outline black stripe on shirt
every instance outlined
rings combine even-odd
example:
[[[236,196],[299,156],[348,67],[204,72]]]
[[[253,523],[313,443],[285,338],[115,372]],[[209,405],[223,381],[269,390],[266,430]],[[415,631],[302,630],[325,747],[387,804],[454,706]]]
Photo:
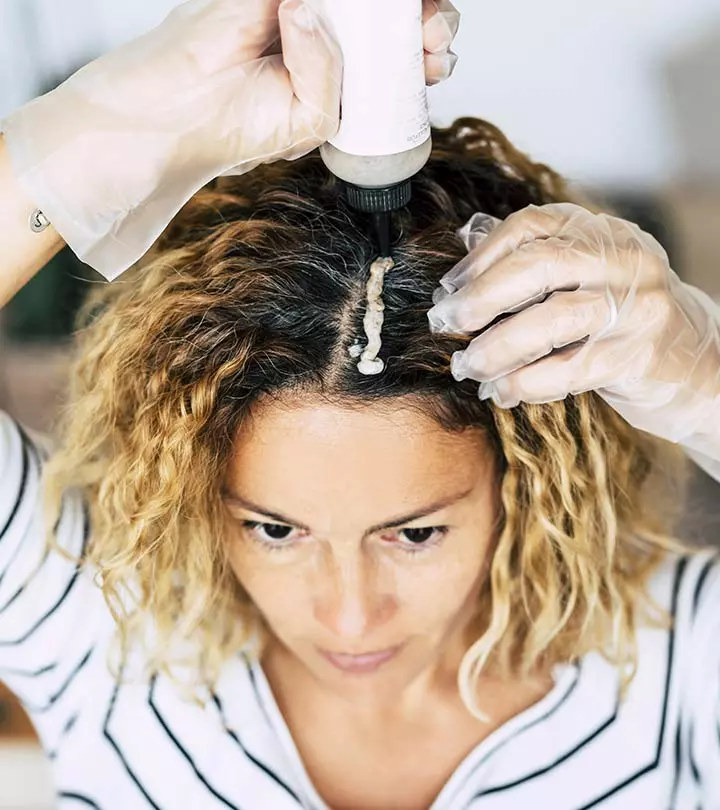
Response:
[[[76,569],[74,574],[63,593],[54,605],[30,628],[20,637],[16,639],[8,641],[0,641],[0,647],[8,647],[20,645],[29,639],[55,612],[63,603],[70,593],[77,581],[80,573],[80,569]]]
[[[213,788],[201,772],[188,752],[180,743],[171,730],[163,718],[155,703],[154,695],[157,682],[156,674],[151,680],[148,696],[148,705],[166,734],[180,753],[188,763],[199,780],[211,794],[223,804],[231,810],[241,810],[238,806],[234,804]]]
[[[264,772],[293,798],[301,806],[301,801],[295,792],[276,774],[267,766],[252,755],[242,743],[235,731],[229,727],[226,721],[222,704],[218,696],[213,692],[211,696],[219,713],[222,724],[226,732],[240,748],[248,759]]]
[[[25,496],[30,474],[30,460],[34,460],[36,467],[36,477],[39,482],[42,468],[42,455],[36,445],[32,442],[19,424],[12,420],[21,438],[22,447],[23,469],[20,490],[16,501],[4,527],[0,532],[0,541],[9,529]],[[9,559],[0,572],[0,586],[6,575],[24,548],[23,542],[18,542],[15,547]],[[6,609],[22,591],[22,587],[0,611]],[[62,508],[52,531],[56,532],[63,514]],[[45,562],[43,558],[41,565]]]
[[[617,720],[620,704],[620,695],[618,691],[614,708],[612,714],[601,723],[594,731],[584,738],[571,749],[548,765],[512,782],[486,789],[474,795],[473,799],[515,787],[550,771],[580,751],[595,739]],[[517,732],[514,736],[525,731],[527,726]]]
[[[22,470],[20,486],[14,504],[8,517],[4,525],[0,531],[0,541],[1,541],[11,525],[16,515],[24,496],[27,486],[29,467],[29,459],[28,446],[23,437],[22,433],[20,432],[22,448]]]
[[[680,782],[680,777],[683,759],[682,754],[682,741],[683,727],[682,723],[678,721],[675,736],[675,744],[674,767],[673,782],[671,790],[671,799],[669,805],[672,808],[676,807],[677,795]]]
[[[11,676],[35,678],[47,673],[55,670],[58,665],[58,661],[44,666],[36,670],[27,670],[11,668],[0,667],[0,675]]]
[[[23,593],[28,583],[22,583],[17,590],[0,609],[0,613],[8,609]],[[40,571],[50,557],[50,549],[46,549],[40,563],[34,571],[30,578],[30,582],[34,577],[39,575]]]
[[[8,609],[24,592],[29,583],[39,576],[41,570],[55,551],[47,546],[39,565],[34,570],[28,581],[19,586],[17,590],[0,609],[0,613]],[[89,516],[86,508],[84,508],[84,523],[83,542],[81,556],[85,554],[89,532]],[[56,532],[63,513],[61,511],[61,515],[56,523],[53,531]]]
[[[674,624],[669,632],[668,657],[663,709],[658,745],[654,762],[590,803],[576,810],[589,810],[640,776],[658,766],[664,736],[672,668],[672,658],[674,646]],[[617,717],[619,703],[616,707],[612,716],[606,721],[588,738],[553,762],[549,767],[539,770],[511,783],[488,789],[473,795],[472,801],[485,795],[516,787],[548,772],[586,745],[613,722]],[[673,588],[671,613],[674,619],[677,607],[677,599],[681,577],[687,562],[686,558],[682,558],[678,563]],[[566,694],[562,700],[549,712],[534,722],[543,721],[568,699]],[[503,742],[505,744],[515,737],[527,730],[531,726],[525,726]],[[498,749],[493,749],[481,761],[473,771],[477,770],[488,758],[495,754]],[[578,676],[573,687],[580,680]],[[470,774],[468,781],[474,775]]]
[[[160,806],[155,803],[126,760],[122,751],[115,741],[109,730],[109,725],[115,706],[123,674],[122,668],[115,684],[111,698],[103,725],[103,734],[116,753],[127,774],[154,810],[164,810]]]
[[[696,761],[694,747],[695,733],[694,724],[691,720],[689,727],[689,735],[690,743],[688,747],[688,757],[692,775],[695,782],[698,787],[702,787],[702,779],[700,769]]]
[[[692,618],[695,619],[700,600],[703,587],[709,573],[717,562],[720,557],[717,553],[711,556],[706,562],[699,575],[694,590],[692,602]]]
[[[59,735],[54,749],[48,752],[48,758],[52,760],[56,759],[59,753],[61,745],[77,721],[79,714],[76,712],[69,717]]]
[[[46,704],[38,707],[33,706],[29,703],[25,703],[25,707],[28,712],[32,714],[40,714],[48,711],[60,699],[89,660],[95,648],[91,647],[70,673],[59,689],[51,696]]]
[[[74,792],[66,791],[62,791],[57,794],[60,800],[69,800],[97,810],[101,810],[100,806],[88,797]]]
[[[672,620],[672,625],[668,632],[668,640],[667,663],[660,731],[654,760],[646,766],[628,777],[589,803],[583,806],[577,810],[588,810],[599,805],[608,798],[623,789],[636,780],[658,767],[663,747],[665,734],[670,690],[674,663],[675,625],[678,597],[680,586],[688,561],[688,557],[682,557],[677,563],[673,586],[670,612]]]
[[[459,791],[476,778],[477,771],[493,756],[518,736],[523,733],[548,719],[569,700],[580,682],[580,676],[583,662],[581,659],[576,666],[575,677],[572,683],[567,690],[558,701],[549,708],[548,711],[534,719],[533,721],[519,728],[512,734],[484,755],[468,774]],[[489,789],[473,796],[473,799],[488,792],[492,792],[496,789]]]
[[[76,566],[74,574],[68,583],[64,591],[55,604],[30,628],[19,638],[11,641],[0,641],[0,648],[20,645],[33,635],[62,605],[78,580],[81,570],[81,566]],[[86,509],[84,509],[83,548],[85,548],[89,533],[89,517]]]

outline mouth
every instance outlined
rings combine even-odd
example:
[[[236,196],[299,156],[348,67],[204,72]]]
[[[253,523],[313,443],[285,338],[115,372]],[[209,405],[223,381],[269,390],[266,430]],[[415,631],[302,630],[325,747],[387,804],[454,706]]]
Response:
[[[364,674],[374,672],[395,657],[403,645],[399,645],[385,650],[355,655],[344,653],[335,653],[320,649],[318,650],[324,658],[336,668],[344,672],[356,674]]]

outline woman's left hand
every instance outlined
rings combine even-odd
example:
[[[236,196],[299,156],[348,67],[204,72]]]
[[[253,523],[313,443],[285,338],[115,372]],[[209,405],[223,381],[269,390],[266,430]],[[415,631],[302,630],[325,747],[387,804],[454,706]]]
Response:
[[[720,309],[706,294],[682,282],[670,267],[666,252],[654,238],[632,223],[605,214],[594,214],[572,203],[529,206],[501,221],[479,213],[459,232],[470,254],[443,278],[428,316],[434,332],[479,333],[464,350],[453,355],[452,372],[457,381],[469,378],[481,382],[478,395],[503,407],[560,400],[571,394],[595,390],[632,425],[712,457],[720,464]]]
[[[424,55],[426,78],[427,84],[431,86],[445,80],[451,76],[458,58],[451,48],[458,30],[460,22],[460,14],[450,0],[423,0],[422,7]]]

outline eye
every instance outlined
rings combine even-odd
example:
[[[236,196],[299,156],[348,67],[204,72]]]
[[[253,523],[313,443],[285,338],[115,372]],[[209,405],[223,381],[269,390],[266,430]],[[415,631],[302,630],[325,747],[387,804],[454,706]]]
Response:
[[[422,528],[401,530],[401,534],[405,535],[405,538],[412,544],[423,544],[429,540],[433,535],[435,531],[435,527],[426,527]]]
[[[288,549],[294,546],[300,535],[294,534],[297,530],[290,526],[282,524],[265,523],[256,521],[243,521],[242,526],[254,541],[268,550],[277,551]],[[446,526],[411,528],[399,530],[385,539],[410,554],[419,553],[439,544],[450,529]]]
[[[399,530],[395,536],[404,541],[403,548],[409,553],[418,553],[435,546],[439,544],[448,532],[449,527],[445,526],[413,528]]]
[[[253,521],[243,521],[243,527],[251,536],[253,540],[270,549],[282,549],[286,548],[292,544],[294,539],[292,536],[295,530],[289,526],[281,524],[264,523]]]

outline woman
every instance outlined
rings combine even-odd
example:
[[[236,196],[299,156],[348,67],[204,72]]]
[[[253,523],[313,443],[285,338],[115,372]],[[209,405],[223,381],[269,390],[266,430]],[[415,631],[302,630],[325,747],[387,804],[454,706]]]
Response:
[[[710,553],[687,553],[669,536],[676,456],[667,445],[629,426],[608,402],[622,386],[650,385],[656,370],[604,380],[602,391],[505,409],[493,401],[533,365],[509,328],[538,296],[536,280],[515,290],[523,310],[486,331],[476,324],[517,308],[503,300],[501,283],[477,294],[497,266],[522,283],[533,250],[545,250],[556,229],[576,247],[604,226],[607,245],[628,229],[634,249],[594,268],[637,278],[628,258],[660,272],[650,238],[620,220],[596,217],[569,203],[560,179],[518,154],[494,128],[470,118],[435,134],[435,154],[415,183],[413,203],[402,213],[384,288],[383,374],[359,375],[352,349],[361,342],[367,268],[375,256],[363,220],[346,206],[316,155],[219,181],[195,196],[164,232],[145,264],[99,292],[88,304],[60,446],[50,457],[7,418],[2,423],[3,496],[0,518],[0,669],[32,715],[55,765],[62,806],[116,808],[330,808],[711,807],[720,800],[716,711],[720,649],[720,570]],[[15,287],[57,236],[47,228],[24,259],[5,259]],[[540,361],[603,356],[605,319],[590,340]],[[71,206],[69,234],[100,199],[83,187],[83,205]],[[40,502],[40,465],[50,487],[47,505]],[[486,348],[492,332],[505,347],[501,357]],[[612,321],[628,330],[627,307],[621,306]],[[474,376],[496,385],[479,397]],[[44,523],[52,532],[53,548],[44,549]],[[690,338],[677,329],[674,342],[686,348]],[[530,226],[540,245],[517,233]],[[691,386],[661,377],[686,395]],[[19,245],[29,237],[7,226]]]

